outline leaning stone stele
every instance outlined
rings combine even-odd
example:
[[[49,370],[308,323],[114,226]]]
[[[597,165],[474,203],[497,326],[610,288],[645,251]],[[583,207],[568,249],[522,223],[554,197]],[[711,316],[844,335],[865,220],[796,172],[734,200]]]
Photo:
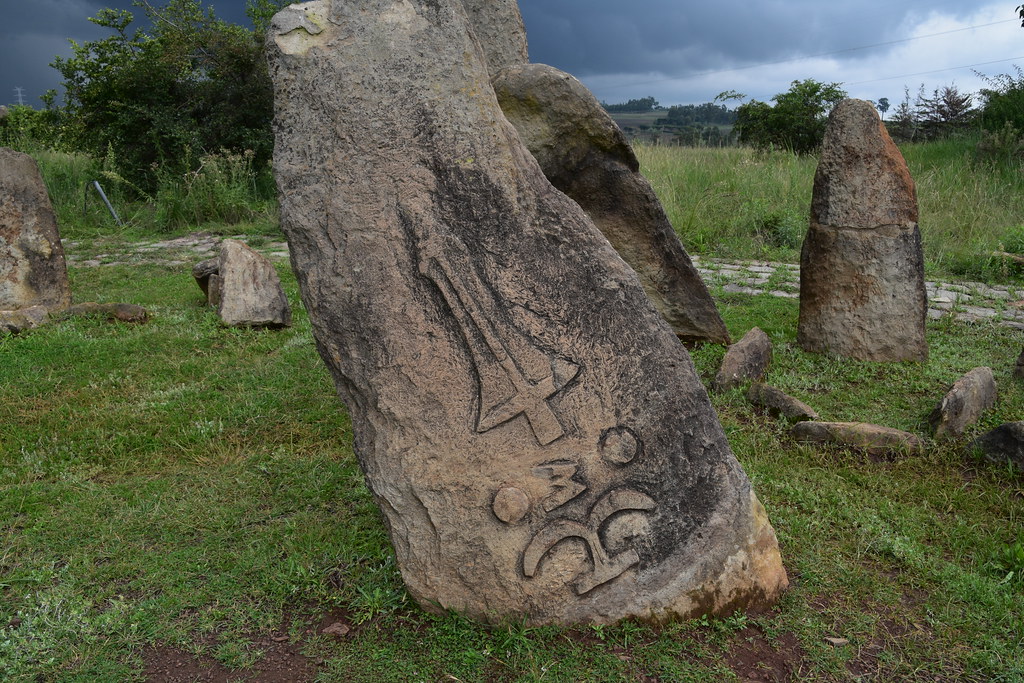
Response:
[[[44,182],[35,160],[28,155],[0,146],[0,309],[15,309],[43,306],[50,310],[61,310],[71,304],[71,295],[64,254],[52,205]]]
[[[848,99],[839,103],[830,115],[814,184],[810,228],[802,248],[798,342],[804,350],[874,361],[926,361],[928,353],[925,337],[927,308],[923,259],[915,185],[902,155],[889,136],[874,107],[867,101]]]
[[[216,300],[217,314],[225,325],[239,327],[261,327],[278,328],[291,326],[291,310],[278,275],[272,263],[264,256],[238,240],[226,239],[221,244],[217,264],[216,281],[211,274],[213,294],[207,293],[211,300]]]
[[[548,65],[522,64],[506,68],[494,76],[493,82],[503,113],[514,126],[552,184],[578,203],[626,262],[636,271],[648,296],[682,341],[691,342],[707,341],[728,345],[730,337],[708,290],[681,243],[651,185],[639,171],[639,163],[626,137],[590,91],[577,79]]]
[[[321,0],[284,9],[274,19],[267,44],[275,96],[275,172],[291,258],[320,351],[351,414],[355,451],[385,519],[408,592],[428,611],[453,610],[487,622],[608,623],[631,617],[655,621],[770,604],[788,584],[773,531],[727,441],[686,351],[648,301],[635,275],[573,201],[552,187],[499,109],[482,55],[458,0]]]

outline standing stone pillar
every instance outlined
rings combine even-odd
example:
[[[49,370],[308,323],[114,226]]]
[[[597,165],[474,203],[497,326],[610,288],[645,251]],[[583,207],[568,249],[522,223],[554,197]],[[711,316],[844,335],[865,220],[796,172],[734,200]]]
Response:
[[[927,306],[922,248],[915,186],[902,155],[889,136],[874,107],[866,101],[850,99],[842,101],[830,115],[814,184],[810,228],[802,247],[798,343],[804,350],[875,361],[927,360],[928,351],[925,338]]]
[[[51,310],[63,309],[71,304],[71,295],[65,259],[54,211],[43,179],[35,160],[28,155],[6,148],[0,148],[0,310],[42,306]]]
[[[773,531],[725,437],[685,348],[649,303],[634,273],[617,255],[578,205],[552,187],[499,109],[482,55],[458,0],[321,0],[287,8],[275,16],[267,43],[275,95],[275,172],[292,261],[319,349],[351,414],[355,451],[390,532],[400,570],[411,595],[428,611],[451,609],[488,622],[607,623],[631,617],[657,621],[769,604],[788,585]]]

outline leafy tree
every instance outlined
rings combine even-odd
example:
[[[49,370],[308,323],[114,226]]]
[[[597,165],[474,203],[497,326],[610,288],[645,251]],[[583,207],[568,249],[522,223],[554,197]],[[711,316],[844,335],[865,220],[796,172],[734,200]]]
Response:
[[[798,154],[810,153],[818,149],[822,141],[828,114],[835,105],[848,95],[837,82],[827,84],[811,79],[793,81],[788,91],[773,96],[774,106],[755,100],[741,105],[737,110],[736,128],[739,134],[739,142],[761,148],[784,148]]]
[[[919,119],[916,106],[910,96],[908,87],[904,87],[904,99],[896,108],[893,115],[887,123],[887,129],[896,140],[907,142],[916,139],[919,126]]]
[[[659,104],[654,97],[644,97],[646,98],[630,99],[626,103],[612,104],[608,104],[602,103],[602,106],[610,113],[638,113],[649,112],[659,108]]]
[[[884,118],[885,113],[890,109],[890,103],[887,97],[880,97],[876,104],[876,107]]]
[[[1024,132],[1024,70],[1014,65],[1016,75],[1003,74],[993,77],[983,77],[988,87],[980,89],[979,95],[981,102],[979,118],[981,126],[984,130],[994,131],[1001,130],[1007,123]]]
[[[221,21],[198,0],[168,0],[158,7],[145,0],[135,0],[148,19],[150,28],[130,30],[135,18],[129,10],[104,9],[89,21],[113,31],[109,37],[80,44],[72,41],[73,55],[51,63],[62,75],[70,137],[79,148],[98,155],[113,154],[120,173],[147,192],[155,187],[162,167],[189,168],[204,154],[227,150],[240,153],[250,149],[258,165],[263,165],[272,152],[272,90],[263,53],[263,33]],[[257,26],[265,26],[271,10],[288,4],[288,0],[249,0],[248,14]]]
[[[916,106],[921,129],[927,138],[934,139],[948,136],[966,127],[971,121],[975,113],[973,106],[973,94],[960,92],[954,84],[935,89],[930,97],[924,95],[923,90],[918,96]]]

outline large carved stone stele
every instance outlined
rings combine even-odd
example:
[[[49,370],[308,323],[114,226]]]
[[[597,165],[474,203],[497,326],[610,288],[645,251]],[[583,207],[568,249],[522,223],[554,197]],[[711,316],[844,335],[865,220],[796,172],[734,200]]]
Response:
[[[64,254],[58,231],[56,219],[45,184],[35,160],[28,155],[6,148],[0,148],[0,310],[43,306],[51,310],[63,309],[71,304],[71,295]]]
[[[351,413],[355,450],[388,526],[402,575],[412,596],[428,611],[451,609],[483,621],[523,620],[531,624],[617,621],[629,616],[654,621],[770,604],[787,584],[773,531],[726,439],[686,351],[648,301],[635,275],[573,201],[552,187],[499,108],[481,55],[458,0],[321,0],[287,8],[274,18],[268,44],[276,101],[274,166],[291,256],[319,348]]]
[[[915,185],[900,151],[890,138],[874,107],[866,101],[849,99],[841,102],[831,113],[814,182],[810,228],[802,248],[798,342],[804,350],[874,361],[926,360],[928,352],[925,337],[927,307],[922,250]]]

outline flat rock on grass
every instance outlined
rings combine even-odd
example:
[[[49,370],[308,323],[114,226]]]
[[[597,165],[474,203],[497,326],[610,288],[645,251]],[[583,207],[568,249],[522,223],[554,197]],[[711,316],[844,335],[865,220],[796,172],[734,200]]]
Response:
[[[552,186],[497,104],[484,56],[458,0],[322,0],[292,6],[275,15],[267,44],[275,97],[274,169],[293,265],[321,354],[350,413],[356,454],[389,529],[399,568],[411,596],[430,612],[452,610],[482,621],[536,624],[609,623],[629,618],[654,621],[741,609],[774,601],[787,584],[774,532],[732,452],[687,352],[648,300],[637,277],[574,201]]]
[[[523,64],[507,68],[494,76],[494,87],[502,110],[540,165],[549,181],[579,204],[620,255],[636,271],[648,297],[683,342],[707,341],[726,345],[731,339],[709,292],[680,241],[649,182],[639,173],[639,164],[626,137],[591,92],[573,76],[542,64]]]
[[[49,314],[46,306],[39,305],[13,310],[6,310],[0,311],[0,331],[12,334],[19,334],[39,327],[49,321]]]
[[[150,317],[148,311],[141,306],[127,303],[106,303],[86,302],[71,306],[61,312],[61,317],[84,316],[95,316],[102,317],[108,320],[130,323],[146,323]]]
[[[946,395],[942,398],[928,418],[936,439],[950,438],[963,435],[966,429],[976,423],[984,412],[994,406],[997,396],[996,383],[991,369],[987,367],[979,367],[972,370],[956,381]]]
[[[1004,424],[984,434],[972,442],[971,447],[981,452],[987,460],[1000,464],[1012,464],[1020,471],[1024,471],[1024,422],[1018,421]]]
[[[62,309],[71,303],[71,295],[64,253],[53,208],[37,163],[28,155],[0,146],[0,309],[11,310],[41,305],[50,310]]]
[[[747,394],[747,398],[750,403],[766,411],[775,416],[781,416],[791,422],[810,421],[819,420],[819,415],[808,405],[774,387],[758,382],[753,382]]]
[[[272,263],[265,257],[238,240],[226,239],[222,242],[218,262],[217,275],[218,295],[217,312],[224,324],[237,327],[288,327],[291,323],[291,310],[279,277]]]
[[[759,381],[765,377],[772,359],[772,345],[768,335],[755,326],[738,342],[729,347],[724,357],[713,384],[713,391],[723,392],[741,385],[746,382]]]
[[[799,422],[791,428],[790,434],[798,442],[813,444],[827,444],[859,448],[876,455],[905,452],[920,452],[924,447],[924,441],[914,434],[886,427],[865,423],[815,422]]]

